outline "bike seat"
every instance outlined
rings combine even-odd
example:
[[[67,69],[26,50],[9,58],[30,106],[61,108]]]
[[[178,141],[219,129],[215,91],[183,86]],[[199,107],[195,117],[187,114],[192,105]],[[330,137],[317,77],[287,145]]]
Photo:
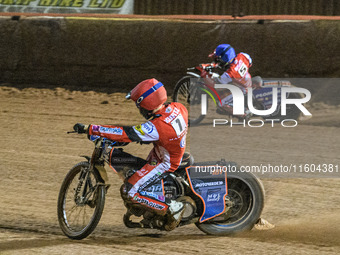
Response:
[[[182,158],[182,160],[180,166],[179,165],[178,169],[184,169],[189,166],[192,165],[193,165],[194,161],[194,159],[192,155],[190,153],[186,152],[185,152]]]

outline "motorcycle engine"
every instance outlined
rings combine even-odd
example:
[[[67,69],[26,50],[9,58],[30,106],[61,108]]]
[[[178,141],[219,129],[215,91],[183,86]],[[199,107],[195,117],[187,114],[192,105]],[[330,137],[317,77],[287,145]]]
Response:
[[[196,204],[193,199],[188,196],[183,196],[179,198],[178,197],[177,201],[182,202],[184,205],[184,212],[182,217],[182,221],[187,221],[193,218],[195,215],[197,209]]]
[[[163,180],[164,194],[165,198],[173,200],[177,199],[181,194],[182,192],[182,188],[178,183],[175,178],[177,177],[170,174],[168,174]]]
[[[164,182],[164,194],[165,198],[172,199],[170,200],[177,199],[175,198],[179,195],[176,193],[178,193],[175,185],[172,184],[174,183]]]
[[[193,199],[188,196],[183,196],[183,187],[175,180],[176,176],[172,176],[171,174],[169,175],[163,179],[164,187],[164,191],[165,197],[169,199],[178,201],[183,203],[184,205],[184,212],[182,217],[182,221],[187,221],[193,218],[195,214],[197,209],[196,204]]]
[[[184,203],[184,213],[181,221],[187,221],[193,218],[196,213],[197,209],[196,204],[193,199],[188,196],[184,196],[184,188],[182,184],[177,180],[175,175],[170,173],[165,175],[162,181],[155,183],[147,188],[146,192],[162,194],[164,189],[164,196],[166,200],[175,200]],[[127,195],[126,184],[123,184],[120,189],[121,193],[124,203],[127,208],[133,215],[138,216],[143,215],[145,219],[145,214],[146,212],[148,216],[147,218],[153,218],[151,219],[146,219],[149,221],[153,221],[152,225],[159,227],[163,224],[161,218],[163,217],[150,217],[147,212],[143,206],[134,204],[130,202]]]

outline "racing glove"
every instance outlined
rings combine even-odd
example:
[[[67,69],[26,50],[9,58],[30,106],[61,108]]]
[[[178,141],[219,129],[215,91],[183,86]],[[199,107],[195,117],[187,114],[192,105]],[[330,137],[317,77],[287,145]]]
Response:
[[[87,132],[89,125],[85,125],[81,123],[76,123],[78,124],[75,124],[73,128],[74,130],[75,131],[79,134],[87,133]]]

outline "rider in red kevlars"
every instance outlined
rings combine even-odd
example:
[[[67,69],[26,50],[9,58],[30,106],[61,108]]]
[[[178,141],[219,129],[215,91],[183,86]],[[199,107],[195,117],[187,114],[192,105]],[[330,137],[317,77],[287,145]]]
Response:
[[[126,98],[135,101],[137,107],[147,122],[134,126],[93,125],[88,126],[78,123],[73,128],[79,133],[83,133],[87,132],[90,135],[96,135],[120,142],[152,142],[154,146],[147,159],[147,163],[125,181],[126,192],[132,201],[147,207],[156,213],[163,215],[169,212],[172,224],[176,226],[180,222],[183,212],[184,204],[180,202],[166,198],[162,198],[148,197],[144,191],[149,185],[162,179],[162,174],[166,172],[174,172],[179,166],[185,151],[186,141],[186,136],[188,128],[188,113],[186,108],[181,104],[176,102],[165,104],[167,98],[167,94],[163,84],[155,79],[148,79],[138,84],[133,90],[129,92]]]
[[[235,50],[228,44],[219,44],[213,53],[208,56],[214,59],[213,67],[218,67],[222,69],[224,73],[218,77],[213,78],[215,83],[224,84],[232,83],[232,84],[237,86],[246,94],[248,88],[252,87],[252,79],[248,69],[252,66],[252,61],[251,57],[247,54],[242,52],[236,55]],[[233,111],[233,103],[232,96],[228,90],[222,89],[218,91],[220,92],[222,105],[220,105],[220,111],[232,115]],[[246,110],[245,118],[251,113]],[[207,73],[203,73],[204,78],[206,78]]]

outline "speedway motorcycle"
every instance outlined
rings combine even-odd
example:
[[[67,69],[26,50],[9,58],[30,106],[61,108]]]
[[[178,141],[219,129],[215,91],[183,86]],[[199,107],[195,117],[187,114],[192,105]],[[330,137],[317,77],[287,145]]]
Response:
[[[228,235],[252,229],[260,217],[264,204],[264,191],[262,183],[252,173],[239,172],[236,163],[223,160],[214,162],[194,163],[193,157],[189,153],[185,153],[180,166],[177,170],[171,173],[164,173],[161,181],[151,184],[144,189],[143,195],[160,199],[164,198],[175,199],[184,203],[184,212],[179,227],[189,224],[194,224],[203,232],[213,235]],[[106,195],[110,186],[108,182],[107,169],[112,169],[123,181],[142,167],[146,161],[123,151],[123,147],[129,143],[120,143],[96,136],[90,136],[89,139],[94,142],[94,149],[91,157],[83,156],[86,160],[74,165],[67,174],[60,188],[57,209],[59,224],[64,234],[71,239],[83,239],[93,232],[100,220],[104,208]],[[121,187],[121,196],[127,209],[126,213],[123,217],[124,224],[129,228],[150,228],[169,231],[168,215],[159,215],[128,198],[124,182]],[[133,215],[140,218],[140,222],[135,222],[130,219]]]
[[[216,72],[212,72],[218,68],[217,64],[201,64],[195,67],[189,68],[187,70],[187,75],[181,78],[176,84],[172,98],[174,102],[179,102],[186,106],[189,111],[189,125],[197,125],[205,118],[205,114],[201,114],[201,98],[202,94],[209,94],[207,98],[214,101],[216,108],[216,113],[233,117],[221,109],[218,104],[221,99],[218,92],[215,90],[214,86],[205,81],[202,77],[204,73],[208,74],[208,79],[219,76]],[[263,80],[258,76],[253,78],[253,84],[257,84],[254,90],[252,99],[254,107],[258,110],[266,110],[272,107],[273,103],[273,87],[277,88],[278,95],[276,109],[272,114],[259,117],[273,119],[280,121],[284,119],[291,119],[298,120],[301,113],[299,109],[294,105],[287,105],[287,112],[285,116],[281,116],[281,91],[282,87],[294,87],[289,81],[271,80]],[[286,98],[303,98],[304,96],[299,93],[289,93]],[[247,110],[247,105],[245,107]],[[253,115],[255,117],[259,116]]]

